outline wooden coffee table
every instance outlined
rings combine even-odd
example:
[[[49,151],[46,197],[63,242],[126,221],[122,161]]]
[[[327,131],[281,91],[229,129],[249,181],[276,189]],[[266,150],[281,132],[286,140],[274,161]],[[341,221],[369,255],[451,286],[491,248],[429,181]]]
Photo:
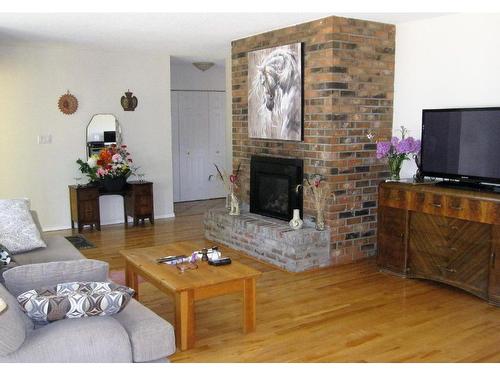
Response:
[[[195,339],[195,325],[194,302],[200,300],[222,295],[239,292],[243,292],[243,331],[247,333],[255,330],[256,322],[256,278],[262,273],[250,267],[233,260],[230,265],[220,266],[209,266],[207,262],[197,261],[198,269],[190,270],[181,273],[175,265],[157,264],[155,259],[169,255],[191,255],[193,251],[206,247],[217,245],[224,255],[226,247],[210,241],[188,241],[137,249],[125,250],[119,253],[125,258],[126,264],[125,272],[127,285],[136,291],[135,298],[139,298],[138,274],[162,291],[172,295],[175,300],[175,326],[177,347],[184,351],[194,347]]]

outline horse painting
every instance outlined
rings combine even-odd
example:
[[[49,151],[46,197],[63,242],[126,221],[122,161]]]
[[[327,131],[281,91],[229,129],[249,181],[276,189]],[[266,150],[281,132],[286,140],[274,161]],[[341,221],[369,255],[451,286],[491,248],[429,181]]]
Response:
[[[297,43],[288,45],[255,51],[248,53],[248,80],[249,86],[248,119],[249,137],[254,138],[273,139],[293,141],[301,141],[302,137],[302,68],[301,43]]]

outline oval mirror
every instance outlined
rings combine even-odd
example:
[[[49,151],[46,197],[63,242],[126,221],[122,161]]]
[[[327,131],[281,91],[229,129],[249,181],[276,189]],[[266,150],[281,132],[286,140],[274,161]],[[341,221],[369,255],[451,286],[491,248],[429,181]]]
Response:
[[[120,146],[122,142],[121,130],[117,118],[112,114],[96,114],[92,116],[86,130],[86,142],[87,156],[90,157],[91,155],[99,153],[102,149],[113,144]]]

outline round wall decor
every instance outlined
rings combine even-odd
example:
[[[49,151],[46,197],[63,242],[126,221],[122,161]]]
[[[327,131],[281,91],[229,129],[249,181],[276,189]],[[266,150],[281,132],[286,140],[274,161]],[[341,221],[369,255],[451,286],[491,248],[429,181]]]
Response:
[[[68,91],[68,92],[60,97],[58,103],[58,107],[61,112],[68,115],[72,114],[77,111],[78,106],[78,102],[77,98],[73,95]]]

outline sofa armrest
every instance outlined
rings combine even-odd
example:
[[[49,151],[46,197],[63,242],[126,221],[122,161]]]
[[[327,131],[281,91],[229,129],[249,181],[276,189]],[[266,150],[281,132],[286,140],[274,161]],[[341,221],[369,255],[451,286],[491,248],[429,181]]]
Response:
[[[66,261],[43,263],[24,265],[13,268],[4,272],[3,275],[5,281],[5,285],[12,295],[17,296],[26,291],[54,285],[61,283],[77,281],[81,282],[102,281],[107,281],[109,265],[105,262],[96,260],[84,259],[82,260]]]

